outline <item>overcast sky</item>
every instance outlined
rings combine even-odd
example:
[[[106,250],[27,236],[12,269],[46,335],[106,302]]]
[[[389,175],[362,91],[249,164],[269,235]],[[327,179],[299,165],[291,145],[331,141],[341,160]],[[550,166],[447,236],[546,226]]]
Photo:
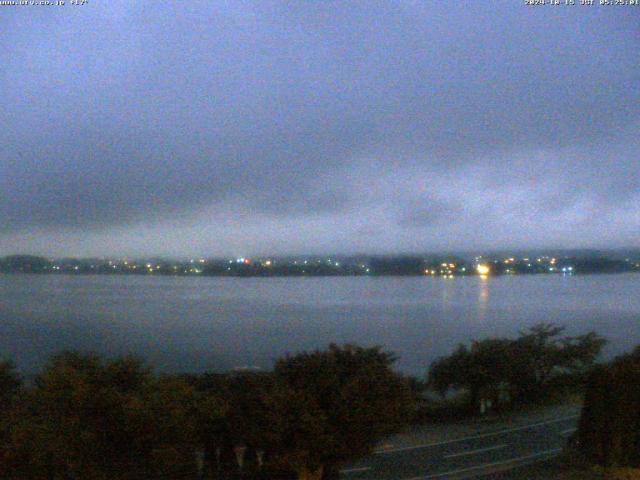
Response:
[[[640,246],[640,6],[525,6],[523,1],[469,2],[393,1],[152,1],[90,0],[86,6],[71,6],[0,6],[0,255],[21,252],[51,255],[254,255],[258,254],[441,251],[508,248]]]

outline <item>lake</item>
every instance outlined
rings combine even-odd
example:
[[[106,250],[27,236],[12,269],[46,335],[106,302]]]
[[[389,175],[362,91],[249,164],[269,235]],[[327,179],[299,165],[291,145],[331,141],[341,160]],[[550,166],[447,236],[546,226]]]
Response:
[[[410,374],[423,375],[432,359],[450,352],[458,343],[489,336],[509,336],[537,322],[553,322],[567,326],[567,334],[581,334],[593,329],[611,341],[604,352],[608,357],[640,345],[640,275],[636,274],[568,276],[556,275],[440,278],[420,277],[377,277],[251,278],[126,276],[0,275],[0,357],[12,358],[25,375],[41,368],[50,354],[65,349],[77,349],[111,356],[128,353],[138,355],[160,370],[168,372],[222,370],[238,366],[271,367],[274,359],[288,352],[324,347],[331,342],[367,345],[379,344],[399,355],[398,368]]]

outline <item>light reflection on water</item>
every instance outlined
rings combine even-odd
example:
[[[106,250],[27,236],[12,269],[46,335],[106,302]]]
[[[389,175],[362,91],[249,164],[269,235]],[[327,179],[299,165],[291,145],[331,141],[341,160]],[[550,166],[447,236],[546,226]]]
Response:
[[[12,357],[24,371],[40,368],[48,355],[62,349],[84,349],[108,355],[132,353],[143,357],[166,371],[221,369],[242,365],[258,365],[268,369],[275,358],[287,352],[324,347],[330,342],[354,342],[367,345],[380,344],[400,355],[399,368],[414,374],[422,374],[433,358],[447,353],[459,343],[486,336],[513,335],[527,326],[542,321],[566,324],[569,334],[578,334],[592,329],[612,340],[607,353],[618,353],[640,343],[640,274],[579,276],[523,276],[444,278],[417,277],[351,278],[282,278],[260,279],[106,276],[38,276],[0,275],[0,356]]]
[[[483,323],[487,320],[487,312],[489,301],[489,290],[490,286],[488,276],[478,276],[478,316],[479,320]]]

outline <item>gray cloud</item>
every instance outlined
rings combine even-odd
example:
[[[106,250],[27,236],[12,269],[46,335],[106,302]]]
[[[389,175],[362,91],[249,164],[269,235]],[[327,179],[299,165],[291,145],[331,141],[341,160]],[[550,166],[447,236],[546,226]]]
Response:
[[[640,55],[631,40],[640,30],[626,10],[578,6],[536,10],[511,2],[498,2],[494,7],[427,5],[422,2],[368,2],[364,4],[329,2],[186,2],[164,4],[116,1],[77,8],[7,8],[3,13],[3,43],[13,46],[0,52],[0,84],[4,107],[0,112],[0,251],[14,250],[16,239],[27,250],[62,253],[139,250],[212,253],[278,250],[396,250],[524,244],[638,243],[631,233],[640,226],[635,202],[639,193],[638,150]],[[603,217],[616,218],[618,235],[611,236]]]
[[[436,227],[444,222],[449,222],[456,221],[461,215],[463,211],[463,207],[455,202],[448,202],[438,198],[429,195],[419,198],[415,198],[407,202],[403,202],[402,206],[398,209],[399,225],[404,228],[427,227]]]

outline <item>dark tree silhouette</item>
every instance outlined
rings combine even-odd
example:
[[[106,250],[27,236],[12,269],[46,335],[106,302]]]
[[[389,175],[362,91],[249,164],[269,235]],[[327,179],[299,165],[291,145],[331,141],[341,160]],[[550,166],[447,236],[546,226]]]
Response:
[[[511,400],[530,401],[543,394],[554,376],[584,373],[591,367],[606,341],[593,332],[578,337],[559,337],[565,328],[543,323],[530,328],[515,339],[502,338],[474,341],[469,348],[461,344],[451,355],[439,358],[431,364],[428,375],[428,384],[443,396],[453,389],[463,389],[469,391],[469,407],[476,409],[480,399],[489,399],[496,403],[501,400],[501,395]]]
[[[278,361],[274,372],[276,383],[269,399],[270,411],[273,417],[269,440],[274,447],[272,460],[282,463],[296,472],[301,479],[318,479],[322,477],[323,470],[335,468],[344,462],[358,458],[371,452],[383,437],[396,431],[406,419],[412,398],[408,382],[390,368],[396,359],[392,354],[382,351],[379,347],[365,348],[350,345],[342,346],[331,345],[328,350],[289,356]]]
[[[583,409],[579,424],[578,437],[580,448],[590,461],[607,466],[640,468],[640,346],[632,353],[618,358],[609,365],[600,366],[592,371],[588,381]]]

